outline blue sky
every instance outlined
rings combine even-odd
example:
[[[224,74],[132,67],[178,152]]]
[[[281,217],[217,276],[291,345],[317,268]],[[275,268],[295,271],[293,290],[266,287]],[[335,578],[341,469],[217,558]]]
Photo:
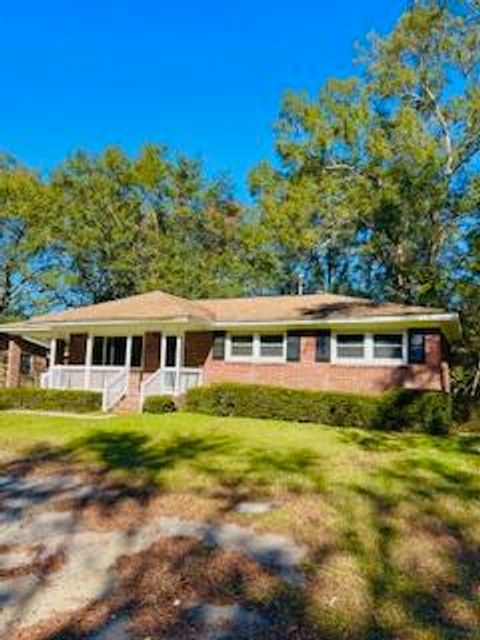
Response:
[[[97,151],[107,144],[120,144],[132,154],[146,141],[160,142],[202,158],[210,174],[227,170],[234,179],[238,194],[245,196],[245,179],[249,168],[264,157],[272,157],[272,126],[278,112],[281,96],[287,88],[315,93],[328,76],[346,76],[353,72],[354,43],[373,30],[383,33],[390,29],[406,4],[404,0],[139,0],[24,0],[16,2],[0,0],[0,148],[45,172],[77,147]]]

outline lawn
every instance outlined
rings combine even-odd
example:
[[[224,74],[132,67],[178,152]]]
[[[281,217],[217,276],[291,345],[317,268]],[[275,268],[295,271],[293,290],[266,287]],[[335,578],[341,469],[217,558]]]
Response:
[[[159,416],[133,416],[104,419],[74,419],[6,413],[0,416],[0,449],[4,469],[24,470],[60,465],[91,470],[162,497],[169,509],[211,520],[239,523],[260,532],[275,532],[288,535],[309,548],[304,569],[308,577],[307,588],[289,594],[288,603],[296,629],[308,628],[315,638],[464,638],[477,637],[480,620],[480,435],[466,434],[449,437],[386,433],[235,418],[218,418],[182,413]],[[243,500],[271,499],[278,507],[262,515],[240,515],[233,507]],[[257,598],[272,597],[263,591]],[[300,632],[287,637],[304,637]]]

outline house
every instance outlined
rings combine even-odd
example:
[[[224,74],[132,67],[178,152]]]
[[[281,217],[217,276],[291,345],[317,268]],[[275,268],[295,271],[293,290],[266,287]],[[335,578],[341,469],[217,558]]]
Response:
[[[48,346],[40,342],[28,340],[19,336],[11,337],[4,333],[0,333],[0,388],[8,386],[38,386],[41,375],[47,368]],[[9,357],[9,348],[12,349],[12,358],[14,358],[12,366],[8,367]]]
[[[42,379],[43,387],[102,390],[104,410],[139,410],[143,396],[153,394],[181,395],[190,387],[222,381],[232,381],[278,385],[295,388],[379,393],[393,386],[449,391],[448,342],[460,332],[458,315],[439,309],[375,302],[365,299],[327,294],[189,300],[159,291],[40,316],[3,327],[11,337],[8,366],[10,385],[18,380],[18,335],[49,341],[51,366]]]

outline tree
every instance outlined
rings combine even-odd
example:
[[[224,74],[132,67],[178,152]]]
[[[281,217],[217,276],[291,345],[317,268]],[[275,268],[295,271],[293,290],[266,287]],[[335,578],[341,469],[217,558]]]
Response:
[[[194,297],[243,293],[248,284],[250,264],[246,254],[244,209],[233,199],[229,183],[224,179],[206,180],[199,162],[183,156],[171,158],[165,148],[147,144],[136,158],[130,159],[120,148],[112,147],[95,157],[79,151],[61,165],[53,174],[50,187],[55,211],[54,233],[70,284],[70,301],[77,304],[81,302],[98,302],[158,288],[177,294]]]
[[[29,314],[47,307],[53,301],[57,271],[57,267],[52,250],[53,241],[50,231],[48,199],[45,186],[36,174],[20,164],[13,157],[3,156],[0,160],[0,315],[6,319]]]
[[[278,170],[263,163],[252,175],[251,182],[263,224],[271,229],[272,246],[285,281],[291,281],[293,272],[303,271],[312,290],[321,285],[336,290],[361,291],[379,297],[426,304],[445,303],[445,278],[456,276],[450,272],[452,252],[456,254],[466,231],[478,218],[478,205],[472,198],[473,181],[480,150],[480,88],[479,84],[480,38],[478,2],[433,2],[416,2],[403,14],[391,34],[383,38],[374,35],[362,56],[361,75],[354,79],[328,81],[316,99],[290,93],[284,99],[277,129]],[[288,238],[288,228],[295,231]]]

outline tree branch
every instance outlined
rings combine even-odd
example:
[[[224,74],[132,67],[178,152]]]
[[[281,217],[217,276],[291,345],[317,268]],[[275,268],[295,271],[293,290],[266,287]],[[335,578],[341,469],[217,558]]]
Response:
[[[439,122],[443,132],[444,141],[447,155],[447,159],[445,171],[448,176],[452,174],[453,170],[453,147],[447,121],[434,94],[431,90],[427,83],[422,83],[422,86],[433,106],[436,117]]]

